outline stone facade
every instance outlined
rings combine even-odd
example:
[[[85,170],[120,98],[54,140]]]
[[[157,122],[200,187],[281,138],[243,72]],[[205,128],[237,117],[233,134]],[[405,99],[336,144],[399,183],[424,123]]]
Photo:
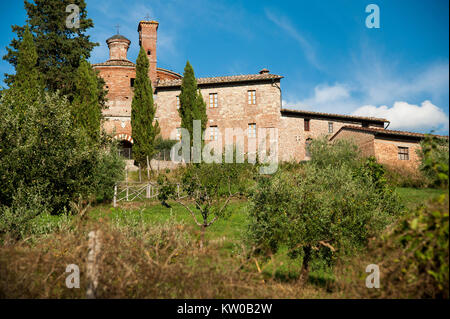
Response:
[[[334,140],[345,138],[353,140],[359,147],[365,156],[375,156],[380,163],[416,170],[419,162],[416,151],[419,147],[420,137],[391,133],[383,128],[388,121],[383,119],[284,109],[281,103],[281,75],[270,74],[268,70],[264,69],[255,74],[197,79],[199,89],[206,103],[208,120],[205,140],[214,140],[217,132],[217,136],[225,146],[225,129],[236,129],[241,132],[245,152],[249,152],[249,142],[256,144],[253,132],[257,135],[260,128],[277,128],[278,157],[279,161],[297,161],[308,160],[307,144],[311,140],[325,135]],[[108,107],[104,112],[105,119],[104,128],[109,132],[113,132],[119,140],[132,143],[132,133],[130,121],[135,73],[135,64],[127,59],[127,51],[131,41],[120,35],[116,35],[106,40],[110,50],[110,59],[105,62],[92,65],[105,80],[108,93]],[[160,124],[162,137],[166,139],[175,139],[181,122],[177,107],[177,98],[180,94],[181,75],[175,72],[157,67],[157,32],[159,25],[157,21],[141,21],[138,27],[139,43],[148,55],[150,64],[149,75],[153,85],[156,109],[156,118]],[[399,159],[399,147],[408,149],[409,160]],[[240,140],[236,137],[234,143]]]

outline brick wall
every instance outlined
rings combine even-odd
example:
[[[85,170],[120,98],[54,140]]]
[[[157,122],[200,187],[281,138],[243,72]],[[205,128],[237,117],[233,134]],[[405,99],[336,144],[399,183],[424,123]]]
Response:
[[[418,156],[416,151],[420,149],[420,145],[419,142],[413,142],[390,140],[383,138],[375,138],[374,143],[375,154],[377,161],[388,166],[392,167],[401,168],[412,171],[417,170],[420,164],[420,159]],[[404,147],[408,147],[409,153],[409,160],[400,160],[398,157],[398,146]]]
[[[374,135],[369,133],[363,132],[346,130],[342,130],[333,140],[333,141],[342,139],[351,141],[356,144],[361,152],[361,156],[362,155],[366,157],[373,156],[375,155],[374,139]]]

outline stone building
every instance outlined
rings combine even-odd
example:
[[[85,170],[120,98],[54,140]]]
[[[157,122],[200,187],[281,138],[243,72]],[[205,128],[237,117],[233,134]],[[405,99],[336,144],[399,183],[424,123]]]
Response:
[[[386,130],[388,129],[362,127],[346,125],[340,128],[329,140],[332,141],[343,139],[351,140],[357,145],[364,156],[374,156],[378,162],[394,168],[400,168],[404,170],[414,171],[420,166],[420,159],[417,152],[420,148],[420,142],[425,138],[425,134],[402,131]],[[440,138],[448,139],[448,137],[434,135]]]
[[[294,110],[282,108],[282,97],[281,82],[282,76],[270,73],[266,68],[254,74],[203,78],[196,79],[207,106],[208,123],[205,135],[207,140],[225,139],[224,129],[228,128],[241,129],[244,134],[244,149],[247,153],[249,141],[257,138],[258,128],[278,128],[278,160],[283,161],[291,160],[300,161],[309,159],[307,144],[313,139],[325,135],[341,138],[348,135],[351,127],[353,132],[372,140],[361,146],[368,149],[367,154],[375,155],[383,161],[389,157],[386,152],[394,152],[396,156],[397,149],[388,150],[379,137],[373,132],[382,132],[389,122],[385,119]],[[106,40],[110,51],[110,58],[105,62],[92,65],[104,79],[108,90],[108,109],[104,110],[105,120],[105,129],[109,132],[113,132],[125,147],[130,147],[133,142],[130,121],[135,71],[135,64],[127,59],[127,51],[131,41],[118,34]],[[150,64],[149,74],[154,90],[155,103],[157,108],[156,117],[161,128],[161,134],[164,139],[178,138],[177,131],[181,122],[178,112],[180,91],[182,76],[175,72],[157,67],[157,39],[158,21],[140,21],[138,27],[139,43],[148,55]],[[411,154],[410,161],[416,161],[415,157]]]

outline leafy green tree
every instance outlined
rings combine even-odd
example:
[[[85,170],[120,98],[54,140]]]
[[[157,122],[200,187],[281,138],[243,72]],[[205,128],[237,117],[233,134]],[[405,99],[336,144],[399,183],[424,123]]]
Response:
[[[98,141],[100,134],[101,116],[102,118],[101,107],[98,100],[99,90],[97,84],[97,75],[88,62],[83,59],[80,63],[76,73],[75,82],[75,86],[76,94],[74,95],[74,99],[72,103],[72,114],[75,127],[82,127],[90,137],[93,142]]]
[[[233,185],[238,183],[239,177],[239,172],[235,169],[236,165],[242,165],[244,164],[210,163],[200,163],[195,165],[189,165],[183,173],[181,181],[181,191],[186,195],[181,198],[174,181],[163,175],[158,176],[158,183],[160,187],[158,198],[164,206],[170,207],[168,200],[174,200],[185,208],[191,215],[195,223],[201,228],[202,234],[201,247],[203,244],[205,230],[219,219],[228,216],[227,208],[229,201],[239,193],[239,191],[233,193]],[[189,202],[184,201],[188,198]],[[194,204],[192,207],[190,203]]]
[[[184,71],[181,87],[180,102],[179,114],[181,118],[181,127],[186,128],[190,134],[190,141],[192,146],[193,140],[193,120],[201,120],[202,136],[207,124],[206,105],[200,92],[198,89],[194,71],[188,60],[187,62]]]
[[[147,155],[150,160],[156,152],[155,146],[160,130],[158,122],[154,121],[156,109],[154,105],[152,85],[148,75],[149,63],[145,50],[141,46],[136,65],[136,76],[134,88],[134,94],[132,102],[131,120],[132,132],[134,142],[133,147],[134,160],[142,166],[146,165]]]
[[[74,76],[82,58],[88,59],[93,48],[99,44],[91,42],[89,36],[85,33],[94,26],[91,19],[87,18],[86,4],[84,0],[36,0],[32,2],[24,1],[25,8],[28,16],[27,22],[34,37],[37,51],[37,71],[42,78],[45,89],[55,92],[59,90],[61,94],[68,96],[72,102],[76,77]],[[12,29],[17,35],[17,39],[13,39],[7,49],[7,53],[3,58],[15,67],[19,60],[19,47],[22,42],[26,27],[14,25]],[[66,21],[71,12],[66,12],[66,7],[73,4],[79,7],[79,27],[67,28]],[[99,101],[104,107],[106,93],[103,89],[104,85],[104,80],[98,77]],[[5,82],[10,86],[14,81],[15,75],[6,74]]]
[[[262,251],[274,253],[283,245],[288,246],[291,257],[302,256],[302,279],[307,280],[310,264],[321,264],[330,268],[341,255],[353,253],[366,246],[369,239],[377,235],[400,214],[405,211],[397,195],[383,180],[383,171],[371,161],[352,160],[357,157],[357,153],[353,151],[353,157],[349,155],[355,148],[347,143],[322,144],[320,140],[311,148],[312,160],[304,165],[298,173],[280,170],[271,177],[262,176],[250,199],[250,220],[248,236],[250,243]],[[334,159],[333,164],[322,161],[321,157],[327,150]]]

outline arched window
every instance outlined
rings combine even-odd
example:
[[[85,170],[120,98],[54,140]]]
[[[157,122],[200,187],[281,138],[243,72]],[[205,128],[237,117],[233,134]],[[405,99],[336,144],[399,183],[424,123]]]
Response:
[[[132,143],[127,140],[122,140],[118,143],[118,147],[119,155],[120,155],[127,159],[132,159]]]

